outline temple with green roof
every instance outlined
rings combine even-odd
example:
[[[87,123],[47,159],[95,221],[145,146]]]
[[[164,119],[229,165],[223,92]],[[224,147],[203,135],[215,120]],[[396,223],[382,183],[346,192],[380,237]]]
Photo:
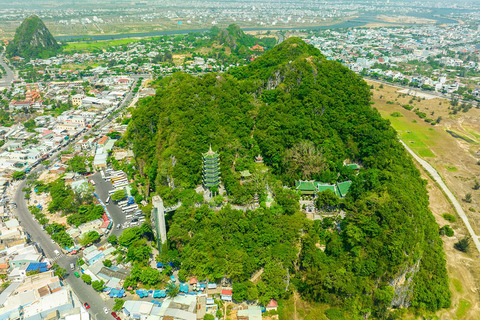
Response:
[[[218,187],[220,183],[220,158],[218,153],[213,151],[210,145],[209,151],[203,154],[203,161],[202,178],[204,187],[209,189],[213,187]]]
[[[303,195],[307,195],[314,196],[318,193],[328,190],[332,191],[334,194],[340,198],[344,198],[347,194],[351,185],[352,181],[339,182],[335,184],[329,184],[317,181],[296,181],[296,189]]]

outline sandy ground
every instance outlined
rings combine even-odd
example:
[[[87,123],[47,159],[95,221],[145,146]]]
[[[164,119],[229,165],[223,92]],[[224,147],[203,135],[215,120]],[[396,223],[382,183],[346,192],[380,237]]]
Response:
[[[389,119],[397,130],[401,139],[411,147],[418,154],[436,169],[459,201],[468,193],[472,193],[472,203],[461,201],[475,232],[480,235],[480,190],[473,190],[474,180],[480,180],[480,165],[476,165],[480,158],[478,152],[480,148],[480,110],[472,108],[467,113],[459,112],[455,115],[449,113],[449,100],[437,98],[425,100],[416,98],[398,93],[398,88],[385,85],[379,89],[379,83],[368,81],[369,85],[374,85],[372,92],[374,105],[385,118]],[[466,229],[459,218],[453,225],[442,217],[443,212],[454,214],[453,208],[439,188],[428,176],[423,173],[424,178],[428,181],[428,188],[430,199],[430,208],[439,226],[450,224],[456,233],[453,238],[443,237],[452,294],[452,305],[450,309],[437,312],[441,319],[480,319],[480,280],[479,255],[472,249],[467,255],[452,248],[455,242],[467,235]],[[436,126],[432,126],[421,119],[413,112],[402,108],[406,104],[412,105],[420,111],[426,113],[428,118],[436,119],[440,116],[442,120]],[[446,130],[454,132],[470,142],[452,137]],[[392,117],[393,112],[401,113],[401,117]]]
[[[386,22],[399,23],[414,23],[421,24],[432,23],[436,23],[436,20],[431,19],[414,17],[410,16],[396,16],[378,15],[377,17],[378,19]]]
[[[426,93],[422,91],[413,90],[409,89],[401,89],[403,90],[399,90],[398,93],[407,94],[411,96],[423,99],[424,98],[427,100],[433,99],[437,98],[437,96]]]
[[[363,26],[359,26],[358,28],[373,28],[390,27],[402,27],[403,25],[399,23],[399,24],[386,23],[374,22],[370,22]]]

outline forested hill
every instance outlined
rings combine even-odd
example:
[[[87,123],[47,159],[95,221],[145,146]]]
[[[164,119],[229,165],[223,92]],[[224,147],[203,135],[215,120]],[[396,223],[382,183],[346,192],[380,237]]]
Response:
[[[27,59],[46,58],[58,54],[62,49],[50,32],[41,19],[37,15],[32,15],[24,20],[16,31],[13,41],[7,46],[7,55],[12,56],[19,56]]]
[[[325,59],[318,50],[296,38],[290,38],[258,58],[248,66],[232,70],[229,74],[211,74],[195,77],[181,73],[159,80],[156,97],[142,101],[129,124],[127,142],[132,143],[141,179],[149,190],[160,194],[168,202],[183,199],[184,206],[167,222],[170,250],[177,253],[182,266],[182,272],[202,278],[219,279],[225,275],[249,288],[256,286],[247,281],[255,270],[265,267],[265,273],[256,285],[259,301],[265,303],[271,298],[283,299],[292,290],[298,290],[304,299],[327,303],[343,312],[345,318],[365,317],[386,318],[392,307],[409,306],[421,310],[433,311],[450,306],[450,294],[443,250],[438,228],[429,209],[426,187],[412,161],[398,141],[396,133],[371,105],[369,89],[361,78],[338,63]],[[207,152],[209,144],[220,153],[222,182],[232,203],[249,204],[256,193],[264,202],[268,189],[275,198],[274,204],[245,214],[227,208],[215,213],[205,207],[197,209],[185,200],[201,182],[202,153]],[[299,212],[298,195],[281,186],[293,186],[296,179],[313,179],[326,182],[352,180],[352,186],[346,198],[341,200],[339,205],[346,217],[338,220],[309,221]],[[355,161],[363,166],[358,176],[344,169],[343,161]],[[253,159],[258,153],[263,156],[268,172],[258,167]],[[253,173],[252,181],[242,181],[240,173],[248,170]],[[288,268],[292,284],[286,292],[284,285]]]
[[[242,29],[236,24],[231,24],[225,29],[221,29],[217,27],[212,27],[210,30],[210,36],[213,42],[223,46],[229,47],[231,51],[236,53],[240,55],[251,54],[250,49],[256,45],[260,45],[266,49],[271,49],[276,43],[276,38],[272,37],[257,38],[257,37],[244,33]]]

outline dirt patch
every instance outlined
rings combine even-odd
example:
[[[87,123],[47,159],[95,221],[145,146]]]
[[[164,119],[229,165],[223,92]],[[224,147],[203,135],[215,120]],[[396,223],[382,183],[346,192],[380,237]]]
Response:
[[[51,173],[47,170],[46,170],[44,171],[43,171],[41,175],[40,175],[38,179],[46,184],[47,184],[56,180],[61,176],[58,174]]]
[[[387,22],[396,23],[421,24],[436,23],[436,20],[432,19],[422,18],[410,16],[394,16],[378,15],[377,17],[378,19]]]
[[[192,57],[192,54],[174,54],[173,56],[172,54],[173,63],[174,61],[175,65],[179,65],[183,64],[184,61],[186,57]]]

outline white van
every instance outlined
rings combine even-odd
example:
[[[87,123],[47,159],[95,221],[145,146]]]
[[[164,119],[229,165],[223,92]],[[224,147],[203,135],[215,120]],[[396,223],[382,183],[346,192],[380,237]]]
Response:
[[[54,250],[54,252],[56,256],[60,256],[60,252],[58,250]]]
[[[107,205],[109,203],[111,198],[110,195],[109,195],[105,202]]]
[[[72,263],[70,263],[70,267],[73,272],[75,269],[75,265]]]

